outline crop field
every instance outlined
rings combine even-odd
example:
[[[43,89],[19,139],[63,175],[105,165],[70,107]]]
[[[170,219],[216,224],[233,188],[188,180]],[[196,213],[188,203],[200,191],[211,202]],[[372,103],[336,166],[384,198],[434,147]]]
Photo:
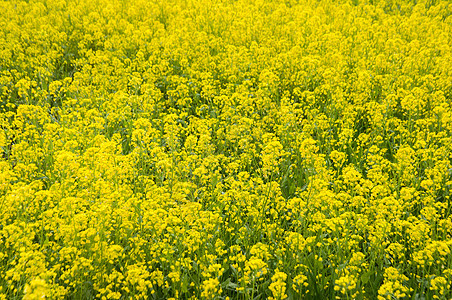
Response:
[[[198,299],[214,300],[353,299],[452,299],[452,2],[431,0],[0,0],[0,300],[67,299]]]

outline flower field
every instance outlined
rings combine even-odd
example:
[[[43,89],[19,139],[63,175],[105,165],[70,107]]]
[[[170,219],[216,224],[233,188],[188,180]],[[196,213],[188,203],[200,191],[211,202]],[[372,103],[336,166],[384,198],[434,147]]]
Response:
[[[452,299],[452,5],[451,1],[421,0],[190,0],[0,0],[0,299],[275,299]]]

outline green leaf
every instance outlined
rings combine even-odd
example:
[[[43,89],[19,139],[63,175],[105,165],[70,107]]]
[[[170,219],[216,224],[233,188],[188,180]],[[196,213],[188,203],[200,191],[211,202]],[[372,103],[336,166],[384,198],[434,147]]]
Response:
[[[364,285],[368,283],[370,279],[370,277],[372,274],[372,272],[370,271],[363,273],[361,277],[361,280],[363,284]]]

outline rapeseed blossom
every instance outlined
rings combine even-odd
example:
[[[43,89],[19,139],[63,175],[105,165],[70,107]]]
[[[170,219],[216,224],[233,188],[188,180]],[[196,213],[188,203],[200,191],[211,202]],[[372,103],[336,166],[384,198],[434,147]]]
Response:
[[[448,299],[452,298],[452,207],[451,203],[452,169],[452,6],[445,0],[298,0],[251,1],[173,0],[164,1],[96,0],[0,0],[0,299],[402,299],[407,298]]]

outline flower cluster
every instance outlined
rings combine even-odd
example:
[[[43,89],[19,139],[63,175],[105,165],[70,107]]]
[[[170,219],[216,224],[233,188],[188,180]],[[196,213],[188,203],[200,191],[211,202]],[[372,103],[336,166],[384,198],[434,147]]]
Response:
[[[443,0],[189,0],[0,0],[0,299],[347,299],[451,299],[452,265],[452,4]]]

